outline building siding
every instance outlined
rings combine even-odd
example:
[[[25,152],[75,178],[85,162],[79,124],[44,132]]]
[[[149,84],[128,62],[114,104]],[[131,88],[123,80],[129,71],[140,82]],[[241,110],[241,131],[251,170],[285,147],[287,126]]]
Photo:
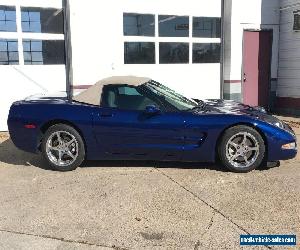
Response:
[[[300,0],[281,0],[280,5],[280,28],[279,51],[278,81],[277,92],[277,97],[281,97],[300,98],[300,32],[293,31],[293,11],[300,10]]]

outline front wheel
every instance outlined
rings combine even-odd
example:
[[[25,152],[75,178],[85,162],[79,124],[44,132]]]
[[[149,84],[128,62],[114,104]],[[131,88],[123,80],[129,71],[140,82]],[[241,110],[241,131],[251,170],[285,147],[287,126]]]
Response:
[[[73,127],[63,124],[58,124],[51,126],[46,132],[42,144],[42,153],[47,162],[51,165],[50,166],[56,170],[63,171],[70,171],[75,169],[83,162],[85,155],[85,150],[83,141],[80,135]]]
[[[241,173],[246,172],[253,170],[259,166],[262,162],[264,158],[265,154],[265,145],[264,141],[259,133],[254,129],[247,126],[241,125],[230,128],[226,130],[220,142],[218,149],[219,158],[225,167],[232,171]]]

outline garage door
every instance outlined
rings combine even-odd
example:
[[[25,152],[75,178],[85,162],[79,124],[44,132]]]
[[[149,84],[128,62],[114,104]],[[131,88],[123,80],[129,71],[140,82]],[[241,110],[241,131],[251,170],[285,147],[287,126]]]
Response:
[[[194,0],[184,2],[167,0],[161,1],[135,0],[121,1],[123,0],[106,1],[104,5],[101,1],[93,1],[88,5],[83,5],[81,1],[70,0],[71,16],[71,26],[73,61],[73,76],[75,88],[82,85],[91,84],[104,77],[115,75],[131,75],[146,76],[166,84],[190,97],[199,98],[220,98],[220,62],[221,40],[221,0],[204,1]]]
[[[65,62],[63,16],[61,0],[35,1],[18,1],[21,5],[15,3],[14,1],[0,0],[0,72],[1,80],[0,103],[0,131],[8,130],[6,123],[10,105],[15,101],[22,99],[29,95],[46,92],[61,91],[65,91]]]

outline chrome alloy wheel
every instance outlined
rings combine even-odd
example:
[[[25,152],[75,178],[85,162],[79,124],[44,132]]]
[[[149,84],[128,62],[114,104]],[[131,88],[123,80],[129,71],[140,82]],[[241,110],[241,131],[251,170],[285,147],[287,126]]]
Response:
[[[66,166],[70,165],[77,159],[78,153],[78,143],[74,135],[66,131],[56,131],[50,135],[46,143],[46,153],[49,160],[54,164],[60,166]]]
[[[247,132],[242,132],[234,135],[229,139],[226,145],[226,157],[230,164],[237,168],[246,168],[252,165],[257,159],[259,155],[259,144],[256,138],[251,134]]]

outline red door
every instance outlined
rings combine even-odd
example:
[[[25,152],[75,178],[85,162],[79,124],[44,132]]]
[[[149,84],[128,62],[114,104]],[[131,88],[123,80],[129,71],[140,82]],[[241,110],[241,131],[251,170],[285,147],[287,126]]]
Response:
[[[262,106],[268,108],[269,100],[269,89],[271,66],[272,40],[272,31],[244,31],[243,58],[243,84],[242,88],[243,92],[243,103],[254,106]]]

